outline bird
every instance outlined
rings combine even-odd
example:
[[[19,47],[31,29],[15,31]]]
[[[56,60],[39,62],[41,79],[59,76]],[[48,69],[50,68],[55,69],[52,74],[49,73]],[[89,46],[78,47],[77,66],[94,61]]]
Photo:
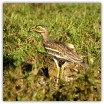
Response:
[[[71,46],[63,42],[61,42],[57,40],[55,40],[49,37],[49,32],[47,27],[43,25],[38,25],[36,26],[35,26],[29,29],[29,31],[34,32],[40,33],[42,37],[42,42],[45,49],[47,53],[51,56],[52,56],[53,59],[56,64],[57,70],[58,70],[57,77],[57,84],[59,80],[58,81],[60,74],[60,70],[61,70],[58,64],[58,60],[65,60],[65,61],[77,63],[83,67],[87,69],[89,69],[88,63],[87,65],[83,60],[83,58],[78,55],[77,54],[75,51],[73,51],[71,47],[69,47]]]

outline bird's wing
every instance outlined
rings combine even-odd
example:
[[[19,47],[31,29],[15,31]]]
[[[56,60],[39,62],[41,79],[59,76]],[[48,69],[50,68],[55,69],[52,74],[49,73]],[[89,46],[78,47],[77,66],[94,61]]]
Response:
[[[62,43],[58,41],[46,41],[48,42],[44,43],[44,46],[47,52],[51,55],[57,58],[63,59],[68,61],[75,62],[83,62],[83,59],[80,57],[68,47],[63,43]]]

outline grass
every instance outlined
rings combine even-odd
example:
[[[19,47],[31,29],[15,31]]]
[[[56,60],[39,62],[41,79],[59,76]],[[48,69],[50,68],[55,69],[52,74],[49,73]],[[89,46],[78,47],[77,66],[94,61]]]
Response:
[[[21,3],[4,3],[3,6],[3,100],[6,101],[100,101],[101,99],[101,3],[70,3],[48,4],[50,3],[44,4],[39,4],[33,3],[35,4]],[[91,69],[86,70],[79,66],[77,68],[81,72],[71,72],[70,69],[74,69],[76,64],[70,63],[69,68],[66,68],[68,72],[65,72],[70,76],[74,76],[75,80],[68,81],[60,80],[59,85],[59,89],[56,89],[55,85],[56,67],[52,59],[45,51],[42,45],[41,36],[36,33],[28,33],[29,28],[33,26],[39,25],[41,24],[47,26],[51,34],[49,34],[51,38],[66,42],[66,43],[70,43],[74,44],[76,51],[80,54],[86,56],[85,61],[87,61]]]

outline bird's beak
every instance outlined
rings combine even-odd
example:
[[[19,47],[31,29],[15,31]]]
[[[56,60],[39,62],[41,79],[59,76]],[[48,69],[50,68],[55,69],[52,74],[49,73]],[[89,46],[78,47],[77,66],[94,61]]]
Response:
[[[30,30],[29,28],[28,32],[32,32],[31,28]]]
[[[29,28],[28,32],[33,32],[37,30],[33,27],[31,28]]]

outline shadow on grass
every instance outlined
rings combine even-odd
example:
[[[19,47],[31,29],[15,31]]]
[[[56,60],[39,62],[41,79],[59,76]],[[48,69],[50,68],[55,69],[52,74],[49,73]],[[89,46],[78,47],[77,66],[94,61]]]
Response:
[[[32,70],[32,64],[26,62],[22,62],[21,67],[23,75],[24,74],[27,72],[33,71]]]
[[[10,66],[14,68],[15,68],[15,65],[13,64],[15,60],[11,57],[6,56],[8,55],[4,56],[3,54],[3,69],[5,70],[9,70],[9,68]]]

